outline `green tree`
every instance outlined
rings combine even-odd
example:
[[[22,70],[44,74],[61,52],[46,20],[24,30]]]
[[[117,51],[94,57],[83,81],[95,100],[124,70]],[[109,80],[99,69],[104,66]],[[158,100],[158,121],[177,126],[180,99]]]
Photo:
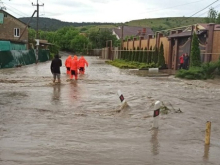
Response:
[[[162,42],[161,41],[160,50],[159,48],[158,62],[158,66],[162,68],[166,67],[165,66],[165,62],[164,53],[164,47]]]
[[[134,56],[135,54],[134,49],[132,50],[131,61],[134,61]]]
[[[156,65],[158,62],[158,49],[155,45],[154,50],[155,51],[151,54],[153,54],[152,59],[153,60],[152,63],[153,61]]]
[[[211,7],[208,12],[208,15],[205,19],[206,23],[216,23],[217,15],[218,17],[218,13],[215,9],[214,11],[214,8]]]
[[[192,44],[190,58],[190,67],[199,67],[201,66],[200,51],[198,37],[195,33],[196,32],[194,32],[192,40]]]
[[[216,20],[217,25],[218,24],[220,24],[220,14],[219,12]]]
[[[147,54],[148,56],[147,52],[147,49],[146,46],[143,52],[142,62],[145,63],[147,63]]]
[[[131,61],[132,55],[132,50],[130,50],[129,53],[129,55],[127,59],[129,61]]]
[[[134,46],[133,53],[133,57],[132,61],[136,61],[136,57],[137,53],[136,48]]]
[[[143,55],[142,47],[139,51],[139,58],[138,60],[141,64],[142,61]]]
[[[152,45],[149,50],[148,60],[148,64],[149,64],[153,62],[152,58],[153,56]]]
[[[74,39],[71,40],[71,47],[70,45],[71,50],[78,52],[83,52],[86,47],[88,43],[88,38],[83,35],[80,34],[76,36],[75,35]]]
[[[36,31],[34,29],[30,28],[28,30],[28,42],[30,43],[34,43],[36,38]]]
[[[139,59],[139,50],[140,50],[138,46],[137,49],[135,57],[135,61],[137,61],[138,63]]]
[[[60,46],[62,50],[71,50],[71,40],[72,40],[79,34],[79,30],[73,27],[66,27],[59,29],[56,34],[56,39],[57,37],[56,43]]]
[[[112,44],[112,46],[117,46],[120,41],[118,43],[118,41],[115,35],[111,35],[113,34],[108,30],[104,30],[96,31],[94,30],[89,33],[89,39],[91,42],[93,46],[93,48],[101,48],[106,47],[106,41],[109,47],[110,45],[111,42]]]

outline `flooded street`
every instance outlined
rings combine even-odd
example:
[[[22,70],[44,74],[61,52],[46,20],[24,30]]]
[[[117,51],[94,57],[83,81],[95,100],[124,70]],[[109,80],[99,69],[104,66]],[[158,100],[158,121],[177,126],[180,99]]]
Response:
[[[79,80],[71,82],[67,81],[66,68],[61,67],[61,84],[53,84],[50,69],[50,61],[16,68],[0,70],[0,165],[177,165],[220,165],[220,159],[220,84],[217,80],[201,81],[190,81],[177,79],[172,76],[154,77],[146,77],[146,71],[134,71],[124,70],[105,64],[105,61],[96,57],[85,57],[90,64],[84,75],[79,75]],[[158,100],[171,109],[167,114],[160,114],[159,130],[152,130],[153,114],[152,104]],[[212,122],[210,146],[204,146],[206,124],[207,120]],[[117,90],[121,90],[129,106],[121,108],[121,103],[117,94]],[[66,56],[62,56],[63,66]],[[184,113],[175,113],[180,109]]]

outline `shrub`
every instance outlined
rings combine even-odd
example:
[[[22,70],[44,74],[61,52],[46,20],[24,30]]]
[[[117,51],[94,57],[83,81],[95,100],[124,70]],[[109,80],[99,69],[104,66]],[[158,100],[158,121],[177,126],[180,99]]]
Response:
[[[182,78],[195,80],[198,79],[206,79],[205,75],[202,69],[203,68],[197,67],[192,67],[188,70],[184,70],[182,69],[177,72],[176,77]]]
[[[220,73],[219,72],[220,64],[220,60],[216,62],[212,62],[206,63],[201,65],[201,67],[190,67],[190,69],[188,70],[182,70],[182,69],[177,72],[176,77],[188,79],[207,79],[214,78],[216,74]]]
[[[161,43],[159,51],[158,60],[158,66],[161,68],[165,68],[166,65],[165,64],[164,51],[163,43]]]
[[[190,57],[190,67],[199,67],[201,66],[200,51],[198,37],[195,33],[196,32],[194,32],[192,40],[192,45]]]

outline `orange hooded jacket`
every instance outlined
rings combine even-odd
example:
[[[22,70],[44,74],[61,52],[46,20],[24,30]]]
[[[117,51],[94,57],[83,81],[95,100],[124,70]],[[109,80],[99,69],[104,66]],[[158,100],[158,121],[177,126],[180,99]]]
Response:
[[[71,65],[71,55],[69,55],[65,62],[65,66],[67,67],[70,67]]]
[[[72,60],[71,58],[71,64],[70,69],[73,70],[77,70],[79,68],[78,63],[78,61],[77,56],[74,56]]]
[[[79,67],[85,67],[85,64],[88,68],[88,63],[84,57],[82,55],[79,60]]]

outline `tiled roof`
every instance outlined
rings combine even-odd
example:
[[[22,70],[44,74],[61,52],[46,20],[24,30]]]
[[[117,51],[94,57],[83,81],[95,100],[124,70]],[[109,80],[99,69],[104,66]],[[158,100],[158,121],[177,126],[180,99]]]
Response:
[[[145,39],[149,36],[147,35],[152,35],[155,33],[151,30],[152,29],[148,27],[144,27],[128,26],[124,26],[123,31],[123,38],[126,38],[128,36],[137,36],[144,37]],[[114,28],[113,31],[117,34],[120,39],[122,35],[122,31],[121,27],[119,28]],[[143,30],[146,29],[145,33],[143,35]],[[139,35],[138,33],[140,30],[141,34]]]
[[[177,33],[169,35],[168,38],[172,38],[183,37],[191,36],[191,28],[186,28],[184,31],[176,34]],[[197,31],[198,36],[199,35],[203,33],[208,30],[209,27],[208,26],[209,24],[208,23],[206,24],[202,23],[204,24],[199,24],[201,23],[197,24],[199,29],[199,31]],[[214,30],[220,30],[220,24],[215,24]]]
[[[186,31],[184,32],[183,32],[176,34],[169,35],[168,38],[172,38],[183,37],[191,36],[191,34],[192,36],[191,31]],[[202,33],[206,31],[198,31],[197,34],[198,35],[202,34]]]
[[[220,24],[215,24],[214,30],[220,30]],[[208,25],[210,24],[206,23],[208,24],[198,24],[202,26],[207,30],[208,30]]]

